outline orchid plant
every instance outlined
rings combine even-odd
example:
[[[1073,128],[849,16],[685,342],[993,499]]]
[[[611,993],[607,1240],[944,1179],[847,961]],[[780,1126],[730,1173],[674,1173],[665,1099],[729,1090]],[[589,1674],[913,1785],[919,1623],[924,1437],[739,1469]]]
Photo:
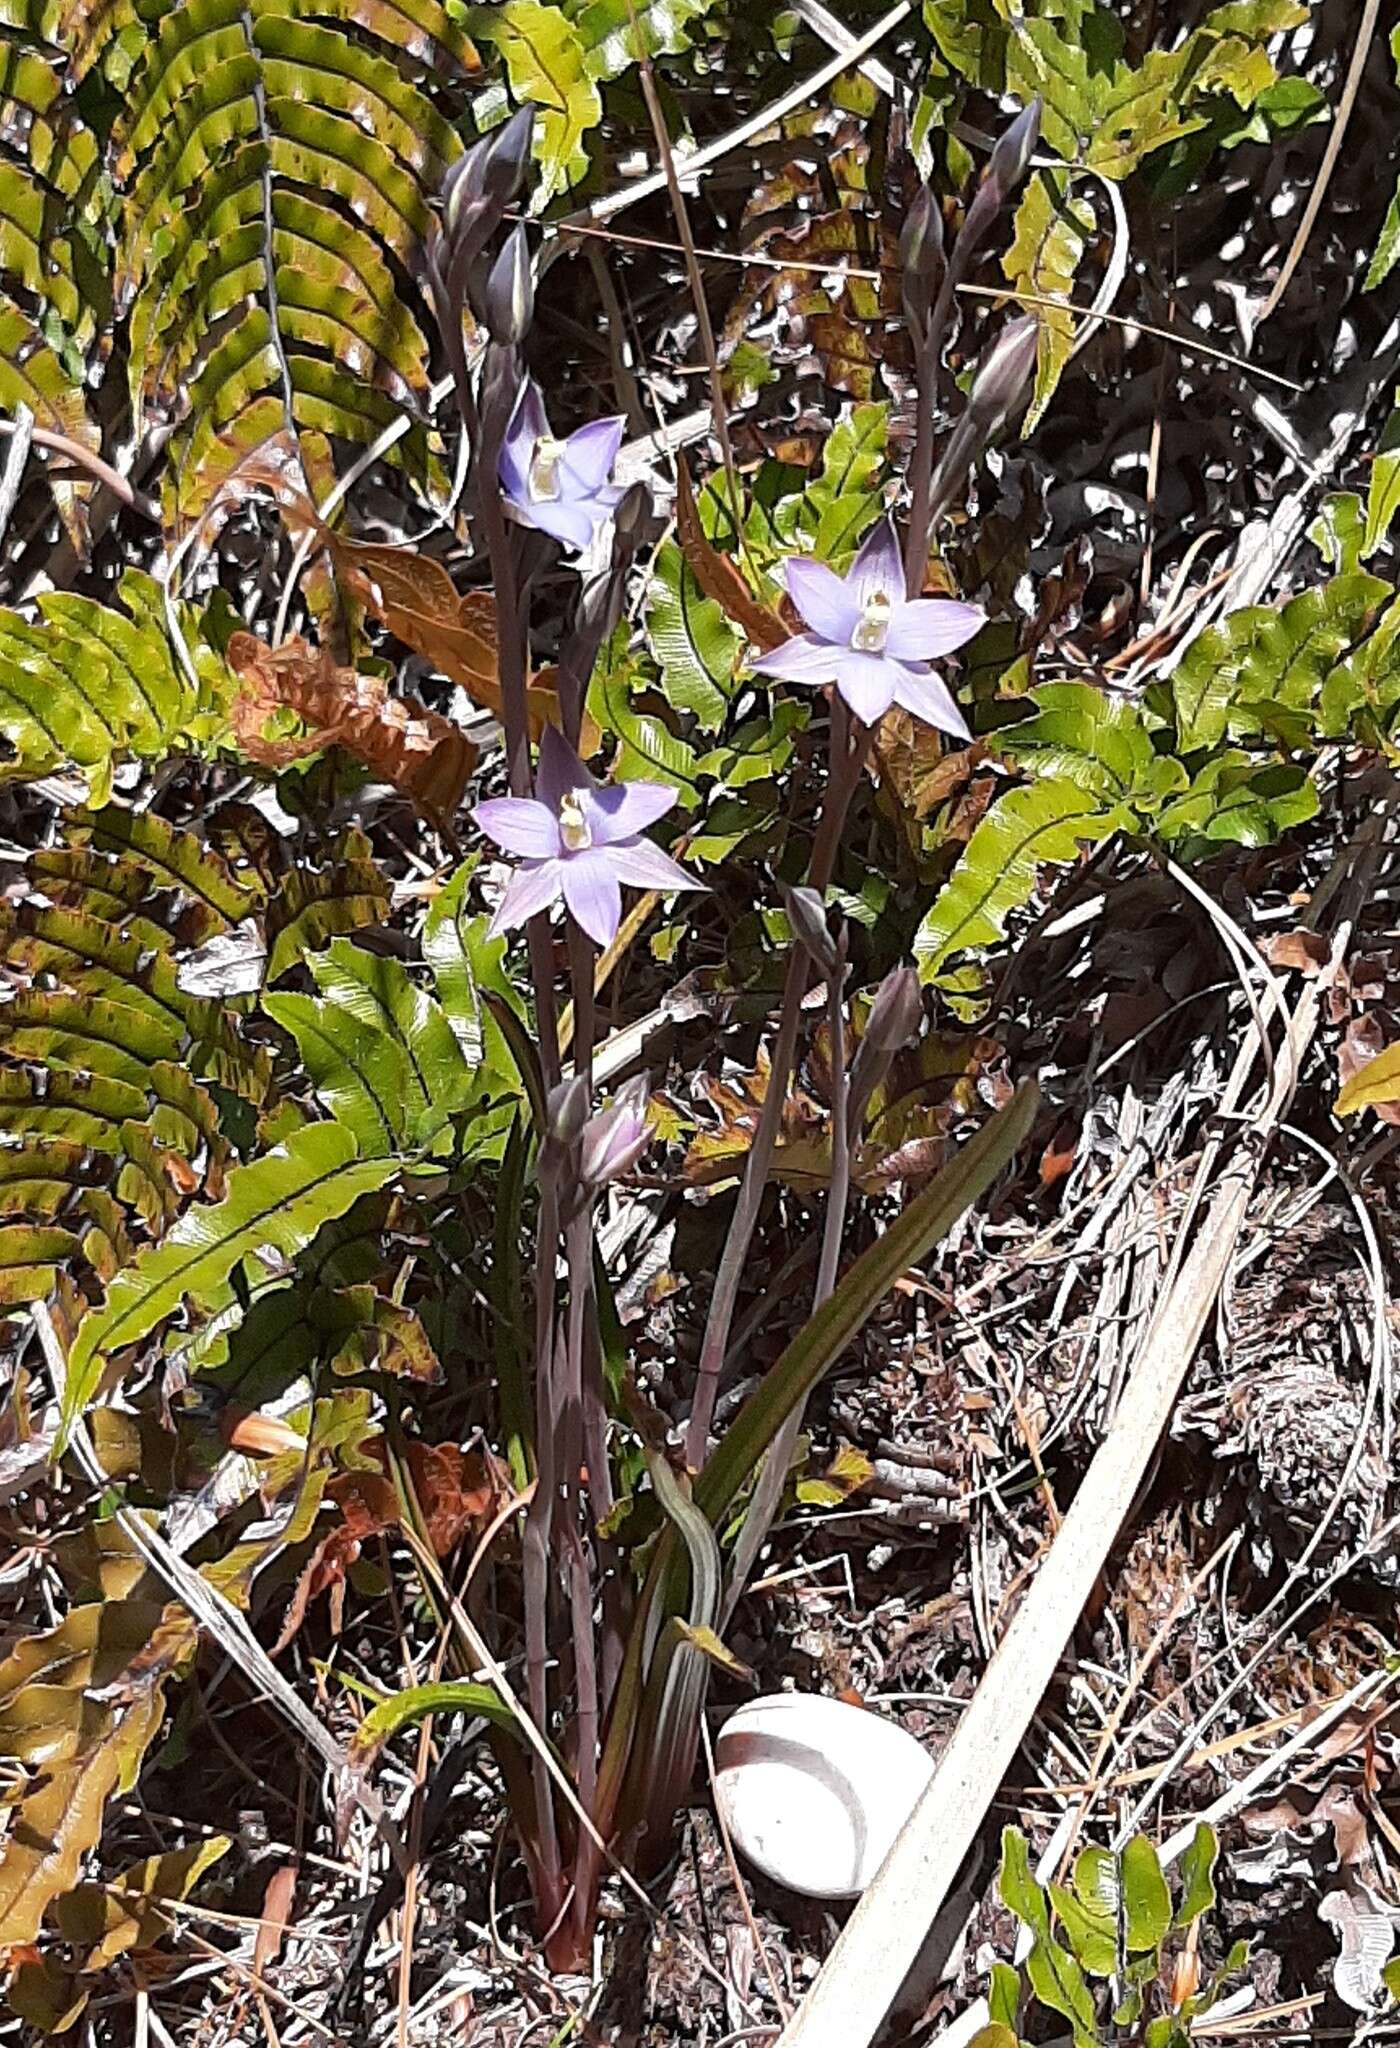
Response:
[[[690,1778],[709,1663],[778,1507],[808,1392],[883,1291],[1007,1159],[1028,1119],[1024,1096],[992,1122],[842,1277],[853,1133],[888,1064],[921,1027],[922,1001],[912,969],[888,976],[848,1062],[848,935],[828,925],[825,898],[874,728],[894,705],[960,742],[971,732],[940,665],[972,639],[986,618],[979,605],[925,592],[931,524],[990,432],[1016,403],[1032,366],[1024,323],[1007,331],[976,375],[963,419],[937,464],[922,428],[909,482],[914,522],[903,547],[892,517],[878,519],[843,576],[822,560],[793,556],[780,573],[805,630],[749,658],[754,676],[829,694],[829,775],[804,885],[785,894],[793,934],[767,1089],[715,1278],[682,1459],[635,1391],[622,1403],[605,1374],[595,1217],[608,1189],[636,1168],[650,1140],[648,1080],[636,1074],[607,1105],[594,1105],[597,950],[617,947],[624,886],[663,895],[704,886],[650,836],[678,801],[671,785],[600,777],[582,753],[588,676],[616,622],[650,512],[646,491],[616,479],[624,423],[604,418],[558,438],[522,355],[533,311],[532,273],[523,225],[491,249],[525,174],[530,129],[518,118],[455,165],[426,263],[473,459],[473,508],[495,588],[508,793],[484,797],[471,812],[478,831],[511,864],[489,930],[526,933],[536,1033],[516,1049],[529,1083],[536,1202],[528,1368],[533,1489],[522,1532],[526,1697],[537,1740],[524,1752],[504,1734],[496,1737],[551,1962],[574,1967],[589,1953],[597,1892],[609,1855],[656,1868]],[[716,1394],[813,976],[820,978],[834,1075],[832,1172],[811,1320],[718,1442],[712,1436]],[[931,418],[958,261],[945,262],[930,195],[922,195],[905,249],[906,308],[920,369],[919,418]],[[531,592],[549,561],[586,572],[558,661],[560,719],[530,743]],[[618,1445],[644,1464],[661,1529],[640,1551],[619,1543]],[[1014,186],[1035,139],[1032,121],[998,155],[968,218],[975,242]],[[463,292],[491,338],[478,371],[461,347]],[[560,1011],[553,909],[562,902],[572,1008]],[[752,1486],[728,1569],[716,1533]],[[565,1782],[548,1743],[573,1759]]]

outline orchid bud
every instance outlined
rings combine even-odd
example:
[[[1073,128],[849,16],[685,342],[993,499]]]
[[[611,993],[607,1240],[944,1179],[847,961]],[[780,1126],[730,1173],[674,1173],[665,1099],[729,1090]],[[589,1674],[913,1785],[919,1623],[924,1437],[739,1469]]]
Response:
[[[986,172],[987,181],[996,185],[1003,204],[1016,191],[1024,177],[1039,141],[1043,103],[1037,96],[1017,117],[1000,137],[993,148]]]
[[[588,1118],[589,1090],[583,1075],[575,1075],[551,1089],[546,1102],[546,1136],[551,1143],[566,1151],[580,1139]]]
[[[647,1114],[650,1092],[647,1076],[639,1076],[621,1088],[610,1107],[592,1117],[584,1128],[580,1142],[579,1179],[587,1188],[598,1189],[631,1170],[650,1142],[651,1132]]]
[[[916,1036],[922,1017],[922,999],[917,974],[908,966],[895,969],[881,981],[851,1068],[848,1113],[853,1129],[857,1124],[871,1095],[883,1080],[895,1055]]]
[[[518,225],[506,241],[487,276],[482,294],[482,313],[491,338],[502,348],[519,347],[529,330],[534,310],[534,286],[528,243],[524,227]]]
[[[941,208],[928,184],[921,184],[912,203],[900,237],[899,248],[902,267],[902,292],[906,312],[918,340],[926,333],[928,320],[946,269]]]
[[[785,911],[794,934],[820,973],[829,980],[839,972],[838,952],[827,921],[825,906],[820,892],[807,887],[791,887],[780,883],[780,891]]]
[[[491,132],[487,139],[488,146],[482,166],[481,181],[482,193],[502,209],[510,204],[519,192],[530,158],[535,116],[534,104],[526,104],[504,124]]]
[[[862,1045],[871,1045],[872,1051],[891,1057],[905,1047],[917,1034],[923,1015],[922,998],[917,974],[911,966],[901,966],[891,971],[880,984],[862,1036]]]
[[[979,363],[969,394],[967,415],[985,434],[996,427],[1023,402],[1035,370],[1040,329],[1037,317],[1030,314],[1012,322],[1004,328]]]

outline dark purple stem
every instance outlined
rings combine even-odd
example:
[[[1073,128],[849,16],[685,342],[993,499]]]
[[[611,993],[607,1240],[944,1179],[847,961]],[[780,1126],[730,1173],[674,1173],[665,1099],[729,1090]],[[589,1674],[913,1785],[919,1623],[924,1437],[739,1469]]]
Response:
[[[752,1237],[757,1224],[793,1067],[810,967],[805,949],[795,944],[790,952],[767,1089],[717,1273],[698,1366],[695,1398],[686,1438],[686,1462],[694,1471],[704,1464],[722,1367]],[[840,694],[832,693],[831,762],[826,795],[808,870],[808,885],[820,891],[829,884],[845,821],[872,733],[863,726],[852,741],[849,715]]]

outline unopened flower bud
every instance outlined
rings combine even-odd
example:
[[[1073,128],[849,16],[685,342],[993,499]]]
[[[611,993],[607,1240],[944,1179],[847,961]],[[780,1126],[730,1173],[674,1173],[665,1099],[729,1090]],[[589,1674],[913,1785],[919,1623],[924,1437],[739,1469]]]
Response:
[[[580,1141],[579,1178],[587,1188],[596,1189],[630,1171],[650,1142],[651,1132],[647,1114],[650,1092],[648,1078],[640,1075],[620,1089],[611,1106],[588,1120]]]
[[[808,954],[819,972],[829,979],[839,971],[838,952],[828,924],[824,902],[820,893],[812,888],[780,886],[783,905],[795,938]]]
[[[986,174],[988,181],[996,184],[1003,203],[1016,191],[1025,175],[1040,138],[1042,103],[1038,96],[1021,112],[1001,136],[993,148]]]
[[[517,226],[506,241],[486,279],[482,295],[482,312],[491,338],[502,348],[518,348],[528,332],[533,317],[534,287],[528,243],[523,226]]]
[[[905,1047],[916,1035],[923,1016],[922,998],[917,974],[911,966],[901,966],[891,971],[880,984],[862,1036],[862,1044],[869,1044],[874,1051],[891,1057]]]
[[[921,184],[912,203],[900,236],[899,250],[902,267],[902,292],[907,315],[921,337],[946,270],[941,209],[929,185]]]
[[[568,1149],[578,1140],[588,1119],[589,1091],[583,1075],[575,1075],[557,1085],[551,1090],[546,1103],[546,1134],[549,1141],[562,1149]]]
[[[969,394],[967,416],[986,433],[998,426],[1025,398],[1035,370],[1039,337],[1039,320],[1032,314],[1016,320],[1003,329],[979,363]]]
[[[481,168],[481,191],[501,208],[509,205],[519,192],[530,157],[535,116],[534,104],[527,104],[486,138],[487,146]]]
[[[876,994],[850,1071],[849,1112],[853,1125],[857,1124],[866,1103],[884,1078],[895,1055],[914,1039],[922,1019],[922,999],[917,975],[911,967],[899,967],[885,977]]]

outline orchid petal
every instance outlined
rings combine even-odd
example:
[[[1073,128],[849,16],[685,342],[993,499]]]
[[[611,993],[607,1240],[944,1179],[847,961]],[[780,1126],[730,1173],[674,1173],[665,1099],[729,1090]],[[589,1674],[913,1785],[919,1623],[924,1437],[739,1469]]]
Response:
[[[834,681],[843,699],[857,718],[870,725],[877,723],[895,700],[898,665],[882,656],[852,650],[841,653],[837,659]]]
[[[527,379],[517,402],[503,443],[499,467],[501,479],[509,496],[517,502],[527,499],[529,470],[537,440],[550,431],[540,389],[533,379]]]
[[[502,797],[477,804],[471,815],[478,828],[500,848],[510,854],[536,860],[557,858],[562,853],[557,813],[544,803],[529,799]]]
[[[488,928],[488,937],[498,936],[525,923],[532,917],[548,908],[559,897],[566,869],[562,859],[527,863],[515,871]]]
[[[564,473],[591,495],[608,484],[625,431],[625,419],[619,416],[590,422],[569,436],[564,444],[562,466]]]
[[[560,499],[535,499],[525,503],[514,501],[518,517],[522,523],[545,533],[566,547],[581,553],[588,547],[603,515],[600,509],[590,512],[587,506]]]
[[[914,716],[965,742],[971,742],[972,735],[960,709],[944,682],[930,671],[921,671],[890,661],[889,666],[895,682],[895,701]]]
[[[621,840],[635,837],[656,822],[674,807],[680,793],[672,787],[648,781],[611,783],[591,795],[583,807],[593,845],[608,846]]]
[[[557,818],[563,799],[572,792],[580,790],[591,792],[596,788],[593,777],[556,726],[549,724],[544,727],[539,743],[535,780],[536,792],[543,805]]]
[[[842,580],[823,562],[793,557],[784,565],[788,592],[807,626],[823,639],[843,647],[849,645],[861,617],[860,605]]]
[[[755,671],[790,681],[819,686],[833,682],[843,650],[814,634],[803,634],[790,639],[777,648],[763,655],[751,664]]]
[[[873,598],[881,598],[892,605],[905,599],[905,581],[900,548],[892,520],[886,515],[870,532],[856,556],[845,582],[845,587],[858,607],[863,609]]]
[[[611,870],[623,881],[634,887],[666,893],[682,889],[700,889],[706,887],[648,839],[638,839],[631,844],[615,845],[606,850]]]
[[[615,938],[621,918],[621,897],[618,877],[613,867],[616,849],[589,849],[571,856],[562,863],[562,889],[569,911],[586,934],[600,947],[606,947]]]
[[[888,628],[886,651],[897,660],[923,662],[939,658],[954,651],[972,639],[986,621],[986,613],[980,606],[951,599],[930,598],[914,600],[895,606]]]

